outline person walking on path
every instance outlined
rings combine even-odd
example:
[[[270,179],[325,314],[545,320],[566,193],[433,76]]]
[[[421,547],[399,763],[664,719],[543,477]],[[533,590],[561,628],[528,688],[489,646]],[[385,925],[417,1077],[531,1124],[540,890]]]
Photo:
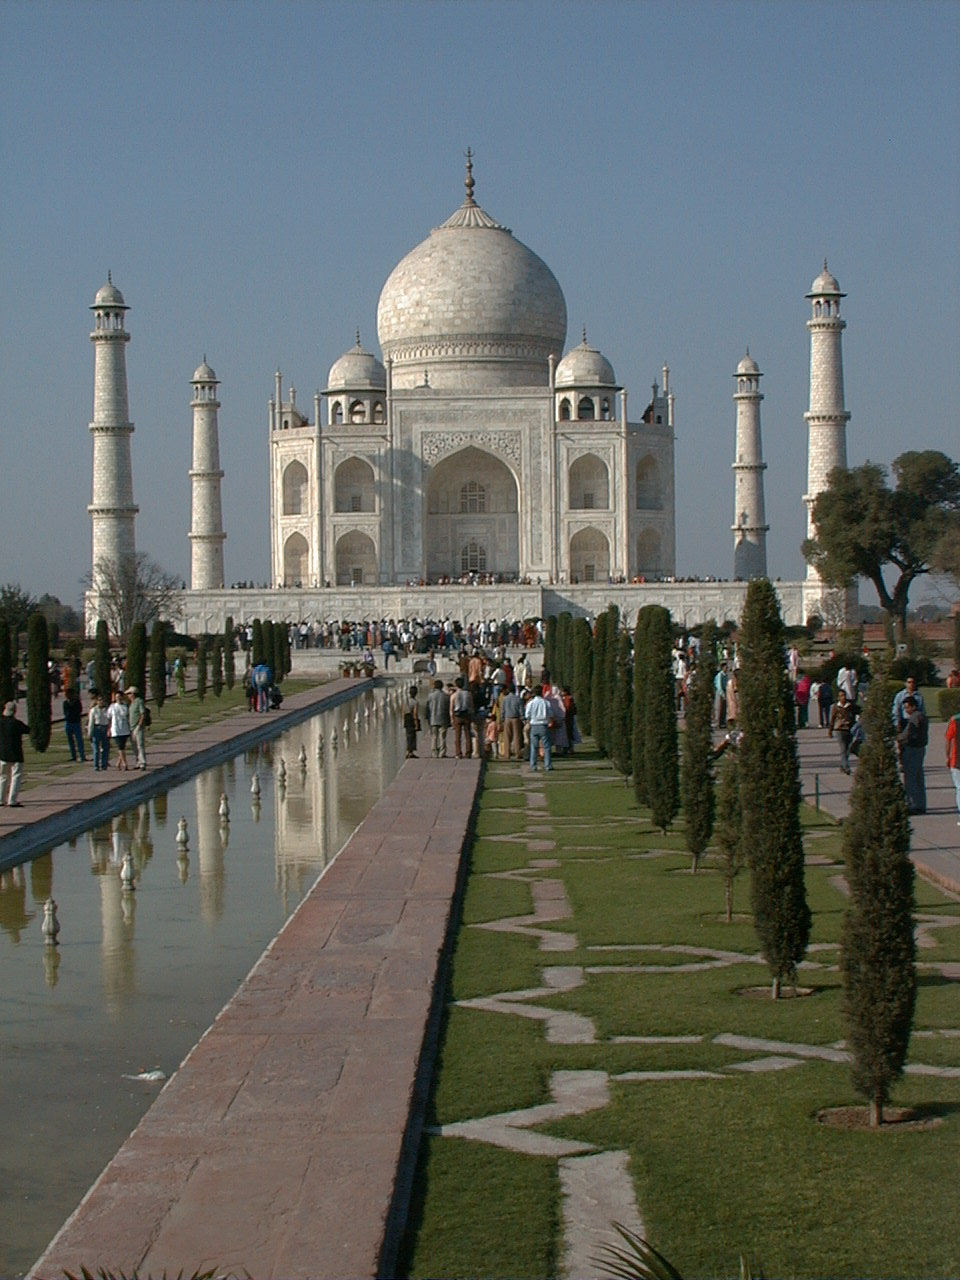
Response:
[[[821,728],[828,728],[830,723],[832,707],[834,700],[834,696],[832,686],[828,680],[823,680],[819,685],[817,697],[819,712],[819,722]]]
[[[471,724],[473,708],[473,700],[470,692],[466,689],[464,675],[459,675],[455,682],[456,687],[451,699],[451,713],[454,732],[454,741],[456,758],[471,757]]]
[[[143,699],[135,686],[131,686],[127,693],[129,701],[128,713],[129,717],[131,741],[135,752],[137,770],[146,770],[145,741],[145,732],[147,725],[147,710]]]
[[[109,717],[102,695],[98,694],[94,699],[88,717],[88,733],[92,746],[94,767],[95,771],[103,771],[107,769],[109,764]]]
[[[420,720],[416,685],[410,685],[408,691],[403,710],[403,722],[406,735],[406,758],[417,758],[417,734],[420,729]]]
[[[960,827],[960,713],[956,713],[948,722],[945,733],[946,763],[951,772],[953,783],[955,787],[958,817],[957,822]]]
[[[3,713],[0,717],[0,804],[3,804],[3,792],[8,770],[10,774],[9,790],[6,802],[10,807],[23,807],[18,797],[21,786],[24,760],[22,740],[29,731],[27,725],[16,716],[16,702],[12,700],[4,704]]]
[[[530,744],[529,765],[530,771],[536,771],[539,749],[542,745],[544,756],[544,772],[552,771],[550,720],[550,710],[546,699],[538,691],[526,704],[525,715],[530,731]]]
[[[926,812],[926,796],[923,766],[925,750],[927,743],[927,722],[924,713],[919,709],[916,697],[909,694],[901,701],[905,718],[903,727],[897,735],[900,752],[908,814],[922,814]]]
[[[83,719],[83,709],[79,690],[74,683],[67,687],[62,704],[62,711],[66,736],[72,761],[86,762],[82,725]]]
[[[442,680],[438,679],[434,681],[432,692],[427,699],[427,721],[431,731],[432,741],[432,754],[434,758],[444,758],[447,754],[447,733],[451,725],[450,696],[444,689]]]
[[[808,727],[808,723],[810,696],[812,682],[810,677],[805,671],[800,670],[794,683],[794,698],[797,710],[797,728],[802,729]]]
[[[856,669],[848,666],[844,663],[837,672],[837,684],[838,694],[841,689],[846,695],[848,702],[855,705],[857,700],[858,686],[858,678]]]
[[[110,738],[115,742],[118,755],[117,768],[124,771],[129,768],[126,756],[126,748],[130,735],[130,722],[128,706],[121,691],[115,690],[107,712]]]
[[[911,676],[906,679],[904,688],[899,691],[894,697],[891,708],[891,716],[895,732],[899,735],[903,729],[909,714],[904,709],[907,698],[911,698],[922,715],[925,715],[924,700],[917,687],[915,678]]]
[[[849,751],[852,732],[856,714],[855,704],[848,700],[845,690],[840,689],[831,714],[828,735],[832,738],[836,730],[840,747],[840,769],[848,776],[851,772],[849,757]]]

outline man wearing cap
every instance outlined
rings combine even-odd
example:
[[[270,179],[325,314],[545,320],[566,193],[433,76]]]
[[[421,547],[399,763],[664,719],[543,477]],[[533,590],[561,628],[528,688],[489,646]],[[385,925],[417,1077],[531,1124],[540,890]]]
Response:
[[[28,732],[27,725],[16,717],[16,701],[11,700],[4,705],[3,713],[0,717],[0,804],[3,804],[3,793],[8,767],[10,771],[9,793],[6,803],[11,807],[23,807],[18,799],[21,784],[24,757],[22,739]]]

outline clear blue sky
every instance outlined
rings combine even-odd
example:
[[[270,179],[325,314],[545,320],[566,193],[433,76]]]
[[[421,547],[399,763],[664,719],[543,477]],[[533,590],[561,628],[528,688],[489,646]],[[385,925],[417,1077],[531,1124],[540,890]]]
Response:
[[[953,3],[110,3],[6,3],[0,6],[0,157],[2,161],[3,409],[0,579],[76,602],[90,556],[92,352],[89,305],[110,268],[129,305],[127,346],[138,545],[173,573],[189,578],[191,375],[205,353],[220,379],[226,580],[269,578],[266,407],[277,365],[306,406],[357,327],[374,348],[378,292],[395,263],[462,202],[463,149],[474,147],[478,202],[549,263],[566,294],[571,346],[584,324],[629,390],[633,417],[666,359],[677,396],[678,569],[683,574],[732,572],[733,372],[747,345],[761,367],[770,574],[800,576],[806,446],[809,286],[826,256],[846,293],[844,345],[850,460],[888,462],[904,449],[930,447],[960,456],[960,180],[960,5]]]

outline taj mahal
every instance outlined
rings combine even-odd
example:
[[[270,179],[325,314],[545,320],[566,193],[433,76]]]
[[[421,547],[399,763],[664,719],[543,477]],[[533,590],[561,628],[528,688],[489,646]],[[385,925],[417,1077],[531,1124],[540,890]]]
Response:
[[[191,578],[180,599],[181,622],[189,633],[219,630],[229,615],[239,624],[256,616],[292,621],[412,616],[463,619],[544,616],[565,610],[590,616],[614,602],[628,618],[644,603],[663,603],[681,623],[738,617],[747,580],[767,574],[759,367],[748,351],[735,367],[731,581],[676,582],[675,399],[664,364],[633,421],[611,363],[586,337],[567,348],[567,310],[562,288],[548,265],[476,202],[471,153],[467,152],[464,202],[393,268],[381,290],[377,312],[378,356],[357,340],[333,365],[308,414],[277,371],[268,410],[271,586],[267,588],[225,588],[218,426],[218,381],[205,356],[191,379],[193,428]],[[85,600],[88,630],[98,617],[98,574],[108,562],[135,554],[135,512],[125,357],[127,305],[110,278],[94,300],[93,501],[93,585]],[[839,286],[825,266],[810,289],[810,406],[808,414],[807,516],[832,467],[846,465],[846,411],[844,407]],[[830,594],[810,568],[804,582],[777,584],[785,619],[792,624],[826,608]]]

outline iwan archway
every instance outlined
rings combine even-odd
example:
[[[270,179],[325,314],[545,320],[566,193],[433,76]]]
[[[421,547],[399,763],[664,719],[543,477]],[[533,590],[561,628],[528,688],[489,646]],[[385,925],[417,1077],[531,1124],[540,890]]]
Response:
[[[519,567],[518,485],[514,475],[506,465],[491,455],[474,447],[468,447],[432,467],[427,480],[424,532],[424,557],[427,576],[431,582],[445,576],[458,580],[463,574],[476,572],[499,575],[508,580],[517,578]]]

